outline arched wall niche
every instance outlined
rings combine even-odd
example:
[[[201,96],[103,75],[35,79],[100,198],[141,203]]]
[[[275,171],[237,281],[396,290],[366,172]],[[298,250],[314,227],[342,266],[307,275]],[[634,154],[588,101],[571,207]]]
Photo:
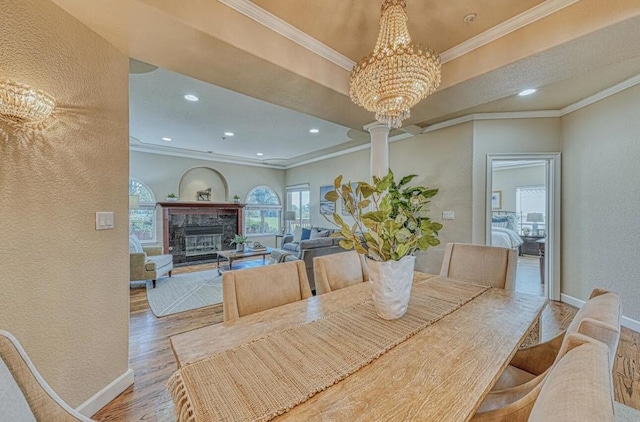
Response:
[[[228,202],[228,185],[226,180],[222,174],[217,171],[207,167],[195,167],[186,171],[181,177],[179,185],[179,192],[178,196],[181,201],[195,201],[197,198],[197,192],[211,188],[211,202]]]

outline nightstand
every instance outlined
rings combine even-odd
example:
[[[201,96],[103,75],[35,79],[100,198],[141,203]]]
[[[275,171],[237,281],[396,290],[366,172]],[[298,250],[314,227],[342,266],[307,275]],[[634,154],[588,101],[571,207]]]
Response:
[[[539,245],[537,242],[545,238],[544,236],[521,236],[524,242],[521,246],[521,253],[523,254],[530,255],[539,256]]]

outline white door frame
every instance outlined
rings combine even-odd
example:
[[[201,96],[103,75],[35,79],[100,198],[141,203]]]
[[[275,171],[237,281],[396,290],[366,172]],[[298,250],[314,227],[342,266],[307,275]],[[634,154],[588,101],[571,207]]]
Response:
[[[547,224],[547,238],[545,244],[545,267],[544,271],[546,284],[545,288],[548,299],[560,301],[560,257],[561,235],[561,153],[514,153],[512,154],[487,154],[486,171],[486,229],[485,236],[487,245],[491,245],[491,220],[492,210],[491,206],[492,188],[492,173],[494,161],[511,161],[544,160],[548,162],[546,178],[547,200],[546,206]]]

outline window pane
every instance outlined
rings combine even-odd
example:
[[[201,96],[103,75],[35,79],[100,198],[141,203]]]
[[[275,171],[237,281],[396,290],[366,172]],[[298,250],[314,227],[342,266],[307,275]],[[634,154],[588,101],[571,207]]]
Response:
[[[130,179],[129,188],[129,195],[138,195],[140,198],[140,202],[156,203],[152,193],[142,184],[136,180]]]
[[[246,203],[251,204],[260,204],[279,205],[280,203],[278,198],[276,194],[272,190],[265,186],[255,188],[248,194]]]
[[[155,239],[154,209],[130,209],[130,234],[135,235],[140,241],[151,240]]]
[[[281,211],[278,209],[267,209],[251,208],[247,207],[245,214],[245,230],[246,234],[278,234],[280,231]]]

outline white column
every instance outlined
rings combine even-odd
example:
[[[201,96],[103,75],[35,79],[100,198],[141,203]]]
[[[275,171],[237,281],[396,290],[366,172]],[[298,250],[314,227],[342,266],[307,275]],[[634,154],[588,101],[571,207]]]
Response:
[[[389,168],[389,152],[388,137],[390,130],[387,125],[376,122],[366,126],[363,128],[371,133],[371,144],[370,173],[371,177],[376,176],[381,178],[387,175]]]

